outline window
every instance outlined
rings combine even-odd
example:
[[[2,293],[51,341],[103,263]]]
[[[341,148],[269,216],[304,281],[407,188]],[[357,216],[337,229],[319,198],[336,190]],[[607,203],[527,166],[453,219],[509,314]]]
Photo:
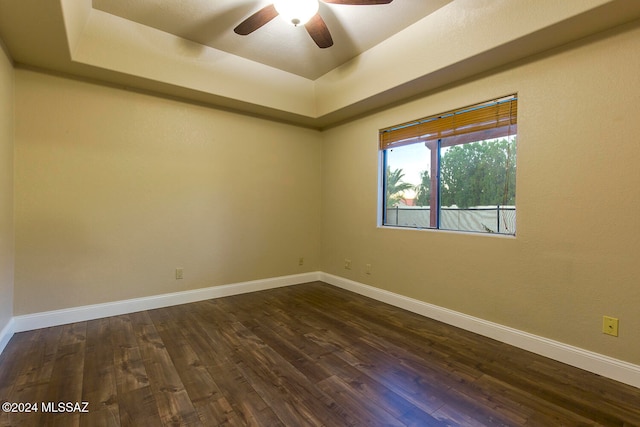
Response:
[[[517,96],[509,96],[380,130],[380,143],[383,182],[382,201],[382,226],[453,230],[516,235],[516,185]]]

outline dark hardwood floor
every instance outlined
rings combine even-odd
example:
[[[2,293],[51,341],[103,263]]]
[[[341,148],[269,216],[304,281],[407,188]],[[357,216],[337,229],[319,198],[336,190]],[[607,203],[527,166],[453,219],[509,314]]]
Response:
[[[0,413],[0,426],[160,426],[164,425],[227,426],[484,426],[640,426],[640,390],[393,307],[319,282],[14,334],[0,358],[0,401],[36,403],[38,413]],[[88,402],[87,412],[52,412],[48,402]]]

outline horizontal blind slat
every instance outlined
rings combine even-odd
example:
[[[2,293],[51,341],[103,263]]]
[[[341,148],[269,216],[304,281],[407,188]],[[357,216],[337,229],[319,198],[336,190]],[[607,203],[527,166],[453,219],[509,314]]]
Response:
[[[391,128],[380,130],[380,149],[383,150],[415,143],[472,133],[494,128],[501,128],[517,124],[517,97],[513,95],[496,101],[487,102],[437,115],[428,117]]]

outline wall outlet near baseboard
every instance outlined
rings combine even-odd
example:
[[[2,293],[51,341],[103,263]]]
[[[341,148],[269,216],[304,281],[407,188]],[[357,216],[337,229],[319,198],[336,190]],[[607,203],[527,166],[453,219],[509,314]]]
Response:
[[[183,268],[176,268],[175,272],[176,278],[177,279],[183,279],[184,277],[183,272]]]
[[[618,336],[619,320],[618,318],[615,318],[607,316],[603,316],[603,320],[602,331],[605,334],[611,335],[616,337]]]
[[[351,270],[352,268],[352,261],[349,259],[345,259],[344,262],[344,268],[348,270]]]

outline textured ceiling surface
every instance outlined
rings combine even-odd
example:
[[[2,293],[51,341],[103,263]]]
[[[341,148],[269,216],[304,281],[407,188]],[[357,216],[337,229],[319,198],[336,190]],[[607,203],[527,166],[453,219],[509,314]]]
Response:
[[[233,30],[238,24],[274,0],[0,0],[0,45],[17,68],[24,67],[152,93],[317,129],[325,129],[487,72],[556,48],[565,48],[570,43],[621,25],[640,25],[640,0],[580,0],[559,2],[555,0],[394,0],[391,4],[362,6],[321,3],[320,11],[333,36],[334,46],[320,50],[302,27],[297,29],[278,17],[247,36],[236,35]]]
[[[326,49],[318,49],[302,25],[296,28],[278,17],[247,36],[241,36],[234,33],[232,29],[246,18],[271,2],[267,0],[187,0],[178,1],[154,0],[92,0],[94,8],[174,35],[195,42],[311,79],[315,79],[344,63],[440,8],[451,0],[396,0],[390,4],[361,6],[321,3],[319,12],[325,21],[334,39],[334,45]]]

